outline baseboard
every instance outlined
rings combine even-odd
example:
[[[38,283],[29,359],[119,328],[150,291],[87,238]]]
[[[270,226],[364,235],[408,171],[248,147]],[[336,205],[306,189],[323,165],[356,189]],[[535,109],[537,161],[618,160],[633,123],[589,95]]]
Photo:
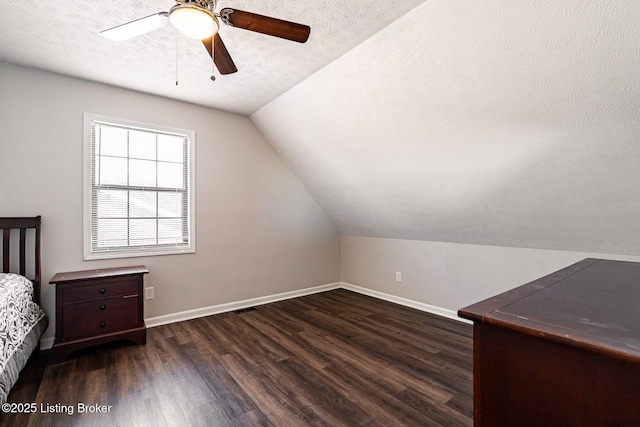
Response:
[[[146,326],[150,328],[167,324],[223,313],[299,297],[341,288],[423,311],[465,323],[471,323],[470,321],[458,317],[456,312],[451,310],[392,295],[344,282],[334,283],[261,297],[184,311],[145,319]],[[48,338],[41,341],[42,349],[50,348],[53,344],[54,338]]]
[[[404,298],[358,286],[349,283],[341,282],[341,288],[369,296],[409,307],[422,311],[437,315],[461,322],[470,324],[473,322],[460,318],[455,311]]]
[[[146,326],[149,328],[177,322],[223,313],[284,300],[304,296],[336,289],[341,288],[341,282],[335,283],[282,293],[234,302],[222,304],[160,316],[145,319]]]

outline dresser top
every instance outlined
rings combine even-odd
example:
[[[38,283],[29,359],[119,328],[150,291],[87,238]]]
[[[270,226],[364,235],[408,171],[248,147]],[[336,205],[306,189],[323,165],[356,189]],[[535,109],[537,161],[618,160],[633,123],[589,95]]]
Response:
[[[127,267],[122,267],[90,270],[70,272],[61,273],[57,273],[50,281],[51,284],[60,283],[65,283],[84,280],[104,278],[108,277],[148,273],[150,271],[144,266],[131,266]]]
[[[537,280],[460,310],[459,315],[475,322],[494,325],[517,331],[548,340],[558,342],[628,360],[640,361],[640,263],[595,259],[589,258]]]

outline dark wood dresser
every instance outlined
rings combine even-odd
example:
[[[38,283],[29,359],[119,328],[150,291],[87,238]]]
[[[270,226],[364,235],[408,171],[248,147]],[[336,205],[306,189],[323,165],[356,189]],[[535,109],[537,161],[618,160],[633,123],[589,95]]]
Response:
[[[143,316],[143,275],[149,272],[145,266],[135,266],[62,273],[57,273],[49,283],[56,284],[56,339],[49,359],[50,363],[60,363],[72,352],[87,347],[120,340],[128,340],[138,344],[146,344],[146,329]]]
[[[640,263],[592,259],[586,259],[575,264],[532,282],[460,310],[459,316],[474,321],[474,426],[640,426]]]

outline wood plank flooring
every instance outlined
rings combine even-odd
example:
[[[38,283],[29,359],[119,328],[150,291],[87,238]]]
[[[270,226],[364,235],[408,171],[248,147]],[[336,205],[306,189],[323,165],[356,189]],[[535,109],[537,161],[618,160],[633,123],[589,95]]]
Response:
[[[38,409],[34,414],[2,414],[2,425],[53,426],[396,426],[469,426],[473,425],[472,376],[472,326],[344,290],[336,290],[256,307],[253,311],[221,314],[149,329],[146,346],[117,346],[78,353],[62,364],[44,366],[42,357],[28,367],[24,377],[9,396],[9,401],[35,402]],[[77,413],[79,404],[111,406],[107,413]],[[69,407],[74,414],[49,412]]]

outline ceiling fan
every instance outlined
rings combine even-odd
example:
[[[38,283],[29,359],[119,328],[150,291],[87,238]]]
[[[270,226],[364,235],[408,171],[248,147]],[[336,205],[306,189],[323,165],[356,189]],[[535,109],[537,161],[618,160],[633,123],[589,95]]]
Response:
[[[309,26],[230,8],[225,8],[215,13],[216,0],[176,0],[177,4],[170,8],[168,12],[160,12],[99,32],[103,36],[116,41],[123,41],[165,26],[170,23],[188,37],[201,40],[219,71],[223,75],[238,72],[236,67],[218,32],[219,20],[227,25],[302,43],[306,42],[310,34]]]

